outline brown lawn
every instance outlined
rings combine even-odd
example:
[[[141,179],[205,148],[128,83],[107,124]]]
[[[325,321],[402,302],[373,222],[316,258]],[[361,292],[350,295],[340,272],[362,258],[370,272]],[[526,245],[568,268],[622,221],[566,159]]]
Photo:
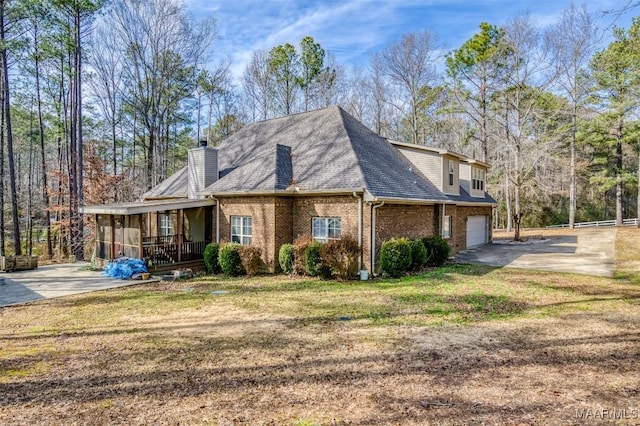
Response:
[[[206,276],[190,282],[154,284],[107,291],[0,309],[0,424],[198,424],[369,425],[466,424],[583,424],[587,421],[626,424],[640,423],[640,291],[637,266],[640,230],[625,228],[618,232],[619,267],[622,274],[615,279],[465,265],[455,265],[400,280],[339,283],[275,276],[235,279]]]

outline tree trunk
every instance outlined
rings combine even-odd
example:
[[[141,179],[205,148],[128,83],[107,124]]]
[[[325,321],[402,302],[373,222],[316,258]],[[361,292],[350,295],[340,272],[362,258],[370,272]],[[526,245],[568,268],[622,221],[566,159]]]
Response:
[[[515,211],[513,215],[514,227],[514,241],[521,241],[520,230],[521,217],[520,194],[519,188],[517,184],[514,187],[514,193]]]
[[[113,156],[112,160],[113,164],[113,175],[116,176],[117,174],[117,126],[115,118],[117,112],[114,106],[112,109],[112,115],[113,119],[111,123],[111,132],[113,151]],[[117,190],[116,192],[116,199],[117,197]]]
[[[640,148],[638,151],[638,163],[637,176],[638,180],[637,199],[636,222],[636,226],[640,227]]]
[[[572,117],[572,136],[570,144],[570,187],[569,220],[569,228],[573,230],[575,226],[576,204],[576,172],[575,168],[576,156],[576,144],[577,122],[577,111],[575,102],[574,101]]]
[[[197,96],[197,116],[196,120],[197,132],[196,143],[200,144],[199,143],[201,139],[200,140],[201,133],[200,135],[201,129],[201,112],[202,96],[198,91]]]
[[[27,253],[30,257],[33,252],[33,176],[34,172],[33,161],[34,154],[33,143],[33,105],[31,105],[30,111],[29,134],[29,151],[28,174],[28,185],[27,192],[28,190],[27,211],[27,238],[26,245]]]
[[[75,22],[75,79],[76,129],[75,127],[76,137],[78,162],[77,173],[77,210],[76,208],[77,221],[78,239],[75,253],[77,260],[84,260],[84,229],[83,216],[79,209],[83,204],[83,140],[82,111],[82,63],[81,40],[81,15],[79,7],[77,7],[74,18]]]
[[[482,148],[482,154],[483,156],[482,161],[487,163],[488,159],[488,133],[487,112],[486,89],[484,83],[481,90],[482,116],[482,135],[481,133],[482,141],[481,140]]]
[[[521,207],[520,192],[521,180],[520,176],[521,176],[520,166],[521,162],[521,151],[520,142],[517,142],[515,148],[514,168],[515,170],[514,197],[514,205],[515,209],[514,214],[514,224],[515,230],[514,241],[521,241],[520,232],[520,225],[522,216]]]
[[[623,193],[624,191],[622,177],[623,160],[622,133],[622,122],[620,122],[618,128],[616,150],[616,213],[616,226],[623,226]]]
[[[5,32],[5,4],[4,0],[0,0],[0,41],[2,45],[0,48],[0,53],[1,71],[3,75],[3,110],[7,149],[7,153],[9,172],[9,178],[11,201],[11,206],[15,252],[16,257],[22,254],[19,220],[18,201],[17,197],[16,178],[13,145],[13,137],[11,123],[10,91],[9,84],[7,54]]]
[[[146,173],[147,171],[147,190],[150,190],[153,186],[154,162],[154,158],[155,152],[154,148],[155,140],[155,136],[154,129],[150,128],[149,131],[149,143],[147,149],[147,165],[146,163],[147,168]]]
[[[4,134],[5,136],[4,127],[4,114],[0,114],[0,256],[6,256],[5,225],[5,182],[4,175],[5,177],[4,146],[5,141]],[[3,105],[4,92],[2,79],[0,79],[0,101]]]
[[[208,146],[212,146],[211,134],[212,126],[213,103],[214,102],[213,97],[214,96],[213,92],[210,92],[209,95],[208,117],[207,130],[207,142]]]
[[[513,226],[512,219],[511,196],[510,191],[509,176],[505,172],[505,193],[506,215],[507,220],[506,229],[507,232],[511,232]]]
[[[42,183],[43,187],[42,194],[45,212],[44,223],[46,235],[46,254],[47,258],[52,258],[53,252],[51,233],[50,208],[50,199],[48,189],[48,183],[45,151],[44,130],[44,126],[42,110],[40,78],[39,43],[37,21],[34,24],[35,72],[36,96],[37,104],[39,143],[40,141],[40,165],[42,176]]]

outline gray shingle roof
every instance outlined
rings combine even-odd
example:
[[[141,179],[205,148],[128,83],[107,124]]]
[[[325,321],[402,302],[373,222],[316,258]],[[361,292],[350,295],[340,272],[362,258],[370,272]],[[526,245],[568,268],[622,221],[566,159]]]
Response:
[[[188,198],[188,179],[187,166],[172,175],[150,190],[143,194],[141,198],[144,200],[158,199],[173,198]]]
[[[375,134],[339,107],[331,107],[323,109],[255,123],[245,127],[218,146],[221,172],[225,176],[207,188],[206,192],[219,194],[223,192],[283,190],[293,182],[302,190],[366,189],[376,197],[387,197],[443,200],[447,197],[422,175],[414,171],[409,162],[385,139]],[[284,146],[290,149],[291,166],[287,160]],[[286,176],[291,178],[288,183],[282,178]]]
[[[443,202],[450,201],[493,202],[493,199],[476,199],[465,193],[458,197],[446,196],[408,161],[388,140],[377,135],[339,107],[329,107],[322,109],[259,122],[248,125],[218,145],[219,179],[204,190],[203,194],[219,195],[242,192],[272,192],[285,191],[293,184],[302,191],[343,190],[368,190],[374,197],[424,200]],[[146,194],[147,198],[177,195],[186,197],[187,172],[183,169]]]
[[[497,201],[490,195],[486,192],[484,193],[484,197],[473,197],[463,188],[465,187],[460,186],[460,195],[456,196],[457,195],[447,195],[448,199],[452,201],[458,202],[460,203],[464,202],[469,203],[479,203],[477,202],[486,203],[497,204]]]

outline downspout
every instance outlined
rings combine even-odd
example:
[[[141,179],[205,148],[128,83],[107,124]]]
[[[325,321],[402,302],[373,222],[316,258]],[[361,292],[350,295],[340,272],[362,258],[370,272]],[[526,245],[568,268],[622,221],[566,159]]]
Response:
[[[381,204],[375,205],[375,203],[372,207],[372,218],[371,241],[371,275],[373,276],[375,272],[375,265],[376,243],[376,209],[383,206],[386,203],[382,200]]]
[[[358,244],[360,248],[360,251],[358,259],[358,270],[362,270],[362,240],[363,218],[363,197],[358,196],[354,190],[353,195],[354,197],[358,198]]]
[[[212,199],[216,201],[216,243],[219,244],[220,242],[220,202],[218,198],[212,197]]]

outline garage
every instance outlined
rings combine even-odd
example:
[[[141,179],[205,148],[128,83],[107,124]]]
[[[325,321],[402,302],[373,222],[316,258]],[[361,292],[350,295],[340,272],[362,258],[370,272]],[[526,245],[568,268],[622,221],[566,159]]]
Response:
[[[483,215],[476,216],[469,216],[467,220],[466,244],[466,248],[470,248],[485,244],[487,243],[487,216]]]

